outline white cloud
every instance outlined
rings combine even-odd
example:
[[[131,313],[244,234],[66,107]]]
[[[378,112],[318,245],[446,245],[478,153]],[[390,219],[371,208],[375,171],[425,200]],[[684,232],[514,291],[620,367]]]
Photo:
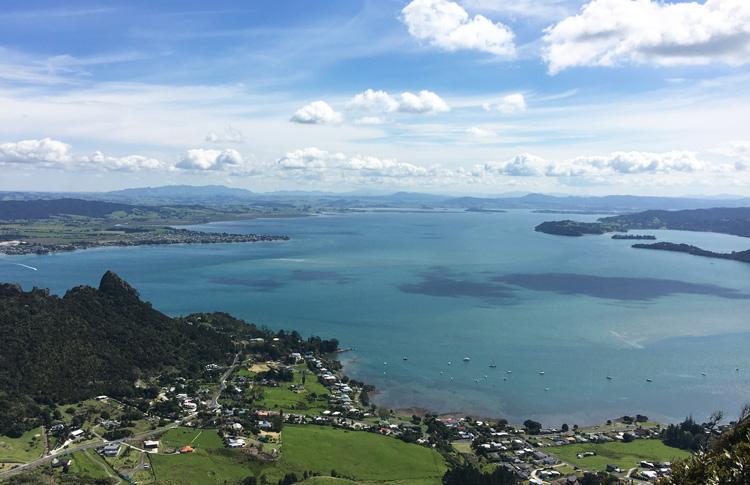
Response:
[[[294,113],[290,120],[291,122],[306,124],[334,124],[341,123],[343,119],[341,114],[333,110],[329,104],[324,101],[320,100],[311,103],[301,108]]]
[[[522,93],[515,93],[503,97],[497,104],[489,103],[483,104],[483,108],[488,111],[496,110],[504,114],[509,115],[521,113],[527,111],[527,106],[525,98]]]
[[[488,162],[478,167],[481,172],[497,175],[502,175],[518,177],[537,176],[541,176],[545,175],[549,162],[540,157],[526,153],[522,153],[507,161],[501,162]]]
[[[407,25],[409,33],[414,37],[420,40],[426,40],[436,47],[449,51],[453,51],[465,49],[491,53],[504,58],[509,58],[515,56],[514,34],[508,27],[499,22],[495,23],[480,14],[470,17],[466,10],[457,3],[446,0],[412,0],[402,11],[402,21]]]
[[[401,94],[398,110],[402,112],[409,113],[425,114],[426,113],[431,114],[450,111],[450,108],[445,101],[432,91],[422,90],[416,94],[409,92],[405,92]]]
[[[466,130],[467,134],[473,137],[480,138],[485,138],[496,137],[496,132],[489,130],[479,127],[471,127]]]
[[[60,141],[49,138],[32,139],[16,142],[12,142],[0,144],[0,164],[9,164],[47,166],[61,166],[69,164],[72,160],[71,150],[71,146]]]
[[[367,90],[352,97],[346,104],[346,108],[350,110],[356,110],[372,112],[389,113],[397,111],[405,113],[424,114],[432,114],[450,111],[450,107],[440,96],[433,92],[426,90],[422,90],[415,94],[410,92],[404,92],[397,99],[386,91],[379,90],[367,89]]]
[[[531,154],[523,153],[503,162],[489,162],[475,167],[475,171],[491,174],[518,177],[601,177],[609,175],[660,175],[678,173],[719,173],[734,170],[731,166],[724,164],[711,164],[697,157],[693,151],[675,151],[660,153],[630,151],[632,152],[616,152],[600,156],[583,156],[561,161],[549,161]]]
[[[239,152],[233,149],[219,150],[194,148],[196,149],[189,149],[186,154],[175,166],[178,169],[202,171],[212,171],[239,170],[243,168],[244,161]]]
[[[115,157],[105,156],[101,151],[97,151],[89,156],[83,157],[76,161],[85,168],[89,168],[97,170],[116,171],[132,172],[144,170],[156,170],[165,169],[166,165],[162,162],[156,159],[137,155],[133,155],[121,157]]]
[[[399,104],[388,92],[380,90],[376,91],[372,89],[367,90],[352,97],[346,104],[346,108],[350,110],[359,110],[377,112],[392,112],[398,110]]]
[[[213,131],[209,132],[206,136],[205,141],[218,144],[225,143],[244,143],[245,139],[243,133],[239,130],[228,125],[221,134]]]
[[[693,2],[667,3],[651,0],[593,0],[582,7],[578,15],[568,17],[546,30],[543,40],[545,44],[543,55],[552,74],[574,66],[614,66],[626,63],[652,63],[660,65],[701,64],[720,62],[736,65],[750,61],[750,3],[746,0],[706,0],[704,4]]]
[[[430,168],[394,159],[385,159],[372,156],[355,155],[349,156],[339,152],[330,152],[314,147],[309,147],[288,152],[276,162],[276,166],[281,169],[282,173],[300,180],[312,179],[317,181],[324,180],[331,183],[342,182],[357,184],[368,183],[375,184],[383,182],[387,179],[390,183],[407,184],[412,182],[416,179],[434,178],[441,171],[435,168]]]

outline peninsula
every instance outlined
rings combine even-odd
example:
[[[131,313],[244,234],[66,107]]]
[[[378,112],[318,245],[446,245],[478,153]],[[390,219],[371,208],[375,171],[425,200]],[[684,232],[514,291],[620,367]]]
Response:
[[[152,206],[148,205],[134,205],[77,199],[40,199],[23,201],[0,201],[0,254],[16,255],[43,254],[101,247],[184,244],[245,243],[288,240],[287,235],[239,234],[219,233],[190,230],[173,226],[259,217],[274,217],[302,215],[299,211],[291,209],[284,210],[241,206],[216,208],[197,205]]]
[[[668,251],[681,252],[704,257],[732,260],[741,262],[750,263],[750,250],[727,253],[722,253],[705,250],[692,245],[667,242],[660,242],[652,244],[634,244],[632,248],[643,249],[661,250]]]

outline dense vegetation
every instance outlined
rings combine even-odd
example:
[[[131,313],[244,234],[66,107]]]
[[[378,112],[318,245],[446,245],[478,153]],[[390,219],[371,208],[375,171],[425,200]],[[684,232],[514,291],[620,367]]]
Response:
[[[581,236],[585,234],[603,234],[608,232],[625,231],[635,229],[664,229],[722,233],[750,237],[750,207],[738,207],[734,208],[717,208],[673,211],[659,210],[652,210],[602,218],[597,222],[584,222],[568,220],[544,222],[536,227],[536,231],[557,235],[574,236]]]
[[[665,229],[722,233],[746,237],[750,237],[750,207],[735,207],[733,208],[717,208],[673,211],[659,210],[654,210],[603,218],[599,220],[604,224],[617,226],[627,229]]]
[[[677,252],[682,252],[698,256],[732,260],[750,263],[750,250],[726,253],[722,253],[705,250],[695,246],[686,244],[681,244],[666,242],[660,242],[651,244],[635,244],[631,247],[639,249],[646,249],[663,250]]]
[[[0,284],[0,431],[0,435],[18,436],[27,430],[53,420],[54,404],[72,403],[102,394],[125,398],[149,391],[135,387],[136,380],[159,374],[170,374],[193,378],[203,372],[207,364],[228,365],[237,349],[235,342],[260,337],[266,341],[254,349],[270,357],[284,354],[291,346],[317,351],[335,351],[339,342],[313,337],[304,341],[297,332],[273,332],[247,324],[224,313],[191,315],[185,318],[173,319],[153,309],[150,304],[140,300],[137,291],[111,271],[103,276],[98,289],[82,286],[71,289],[61,298],[38,288],[25,293],[18,285]]]
[[[750,409],[744,408],[739,421],[724,432],[716,439],[710,442],[705,451],[699,452],[687,459],[674,463],[672,470],[672,478],[661,482],[665,484],[686,485],[720,484],[725,485],[742,485],[750,483]]]

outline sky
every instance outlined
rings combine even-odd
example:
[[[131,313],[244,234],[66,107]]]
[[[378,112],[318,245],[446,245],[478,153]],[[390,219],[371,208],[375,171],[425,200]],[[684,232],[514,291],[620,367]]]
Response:
[[[400,190],[452,194],[499,194],[513,192],[658,195],[750,195],[750,0],[667,1],[647,0],[421,0],[127,1],[6,1],[0,6],[0,190],[93,191],[172,184],[222,184],[262,192],[281,190],[383,192]]]

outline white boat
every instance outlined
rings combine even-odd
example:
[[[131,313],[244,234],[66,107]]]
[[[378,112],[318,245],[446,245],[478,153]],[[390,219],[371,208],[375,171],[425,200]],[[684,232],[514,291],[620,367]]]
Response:
[[[465,362],[469,362],[471,359],[468,357],[464,357],[463,360]]]
[[[539,374],[540,375],[542,376],[546,374],[545,373],[544,371],[540,371]]]

